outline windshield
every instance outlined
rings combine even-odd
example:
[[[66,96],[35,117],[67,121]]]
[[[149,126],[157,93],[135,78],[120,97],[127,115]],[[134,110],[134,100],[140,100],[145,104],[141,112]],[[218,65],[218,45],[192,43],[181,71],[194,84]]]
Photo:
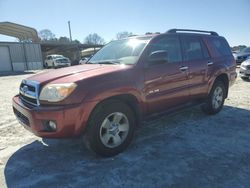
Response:
[[[88,63],[93,64],[135,64],[139,58],[140,55],[143,49],[148,42],[150,38],[151,37],[146,37],[142,38],[134,38],[119,40],[110,42],[110,43],[105,46],[92,57]]]
[[[65,57],[61,55],[57,55],[52,57],[55,59],[62,58],[66,58]]]

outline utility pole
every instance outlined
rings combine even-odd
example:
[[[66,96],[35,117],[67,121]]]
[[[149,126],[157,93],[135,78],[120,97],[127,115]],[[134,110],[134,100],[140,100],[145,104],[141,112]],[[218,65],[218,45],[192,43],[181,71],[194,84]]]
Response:
[[[71,43],[72,41],[72,37],[71,32],[70,21],[68,21],[69,32],[70,38]]]

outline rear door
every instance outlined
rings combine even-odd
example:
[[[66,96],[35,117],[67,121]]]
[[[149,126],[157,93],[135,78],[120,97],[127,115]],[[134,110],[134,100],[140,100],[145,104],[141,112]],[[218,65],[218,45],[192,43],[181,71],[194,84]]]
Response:
[[[188,67],[188,79],[189,89],[190,95],[193,99],[202,97],[206,95],[207,93],[208,86],[207,79],[207,70],[209,65],[210,67],[210,57],[207,49],[205,45],[200,36],[184,35],[182,35],[181,38],[183,57],[184,64],[185,63]]]
[[[160,63],[149,63],[149,61],[145,60],[146,65],[144,79],[144,83],[145,89],[144,89],[147,108],[148,113],[153,113],[165,110],[167,110],[172,107],[178,105],[187,101],[188,97],[188,86],[187,80],[188,76],[185,68],[183,65],[179,37],[175,35],[165,35],[160,36],[153,41],[151,41],[146,50],[146,59],[151,54],[156,51],[166,51],[167,53],[166,62]]]

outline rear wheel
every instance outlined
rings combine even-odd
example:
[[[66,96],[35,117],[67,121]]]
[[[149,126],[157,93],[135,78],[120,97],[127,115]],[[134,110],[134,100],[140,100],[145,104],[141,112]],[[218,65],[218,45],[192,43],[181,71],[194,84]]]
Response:
[[[210,114],[215,114],[219,112],[222,108],[224,104],[224,102],[226,95],[226,91],[224,83],[221,81],[215,81],[215,82],[212,88],[205,104],[205,105],[202,106],[202,109],[205,113]]]
[[[125,150],[131,141],[133,136],[135,125],[135,119],[134,114],[130,107],[124,103],[117,100],[109,100],[104,102],[96,108],[91,116],[88,126],[86,136],[86,140],[87,144],[93,151],[102,156],[108,157],[113,156]]]

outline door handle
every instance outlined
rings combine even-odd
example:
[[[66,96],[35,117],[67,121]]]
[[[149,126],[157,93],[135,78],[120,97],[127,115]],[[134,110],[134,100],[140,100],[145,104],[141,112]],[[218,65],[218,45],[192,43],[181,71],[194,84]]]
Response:
[[[210,66],[214,64],[212,61],[209,61],[207,64],[207,66]]]
[[[185,71],[189,68],[187,66],[183,66],[181,67],[180,68],[181,71]]]

